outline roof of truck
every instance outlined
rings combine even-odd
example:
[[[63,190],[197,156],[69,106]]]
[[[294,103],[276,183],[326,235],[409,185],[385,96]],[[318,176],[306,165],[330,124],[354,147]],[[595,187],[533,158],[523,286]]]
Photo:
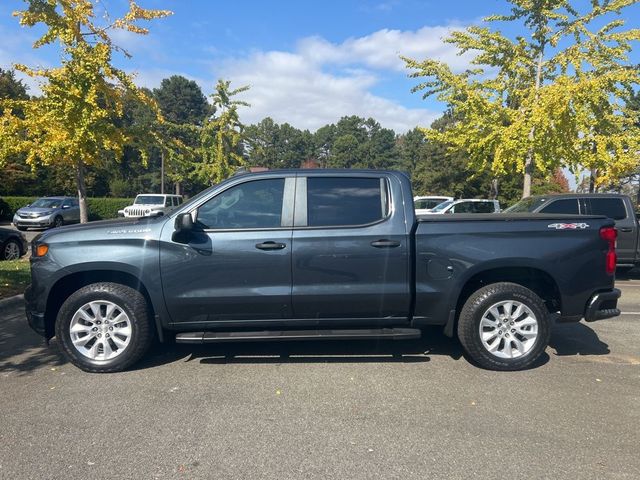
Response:
[[[562,193],[558,194],[544,194],[532,195],[525,198],[573,198],[596,197],[602,197],[606,196],[615,197],[628,197],[628,195],[617,193]]]

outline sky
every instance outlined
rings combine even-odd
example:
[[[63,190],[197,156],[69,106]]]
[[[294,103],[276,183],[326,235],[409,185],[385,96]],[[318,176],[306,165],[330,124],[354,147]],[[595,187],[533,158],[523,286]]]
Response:
[[[408,0],[239,1],[227,2],[211,0],[137,0],[141,7],[168,9],[175,13],[170,17],[149,22],[150,35],[142,36],[115,30],[112,35],[118,45],[126,49],[133,57],[116,56],[116,64],[129,72],[136,72],[137,84],[151,88],[157,87],[163,78],[176,74],[195,80],[207,95],[211,93],[218,78],[230,79],[233,86],[250,85],[250,90],[241,97],[252,105],[240,111],[243,123],[255,123],[268,115],[280,123],[287,122],[299,128],[314,130],[345,115],[356,115],[375,118],[384,126],[401,133],[420,125],[425,127],[442,114],[445,106],[411,91],[418,81],[410,78],[399,55],[420,59],[429,57],[445,61],[458,72],[468,66],[471,55],[459,56],[452,45],[442,42],[450,31],[479,23],[485,15],[508,12],[509,6],[505,0],[426,1]],[[32,45],[41,29],[20,27],[12,12],[23,7],[24,2],[16,0],[0,0],[0,67],[7,69],[14,63],[48,66],[59,64],[58,49],[54,46],[33,50]],[[629,27],[640,27],[640,3],[624,11],[623,18]],[[126,0],[100,0],[114,18],[128,7]],[[503,24],[501,28],[509,35],[521,33]],[[32,95],[38,92],[37,84],[28,79]],[[639,46],[631,57],[633,61],[640,62]]]

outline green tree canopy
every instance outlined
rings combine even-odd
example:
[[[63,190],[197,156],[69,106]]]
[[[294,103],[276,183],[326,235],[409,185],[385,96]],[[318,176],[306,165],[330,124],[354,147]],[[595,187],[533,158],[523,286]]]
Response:
[[[232,98],[250,88],[246,86],[231,90],[230,81],[219,79],[216,85],[215,91],[211,96],[215,114],[206,119],[200,134],[200,150],[203,162],[195,164],[194,175],[204,183],[211,185],[219,182],[230,176],[237,168],[244,165],[244,158],[242,154],[242,147],[244,126],[240,120],[238,110],[239,106],[250,106],[246,102]]]
[[[204,94],[196,82],[179,75],[174,75],[162,80],[160,87],[153,90],[153,95],[156,100],[165,119],[170,122],[177,124],[184,124],[201,125],[205,119],[210,113],[211,108]]]
[[[167,11],[142,9],[132,0],[126,15],[104,25],[96,19],[93,2],[86,0],[26,0],[27,8],[16,13],[21,25],[31,27],[42,24],[45,33],[34,43],[34,48],[54,44],[60,44],[61,65],[55,68],[35,69],[22,65],[15,66],[18,70],[41,81],[42,96],[32,100],[12,100],[2,101],[5,108],[0,124],[0,165],[12,154],[25,153],[28,163],[61,164],[75,170],[82,223],[88,220],[86,201],[86,166],[102,162],[107,154],[119,159],[125,146],[131,142],[131,132],[119,125],[117,120],[122,116],[124,99],[128,95],[133,95],[155,107],[155,103],[135,85],[131,76],[113,65],[112,57],[115,47],[109,35],[110,29],[119,29],[140,34],[148,33],[138,22],[170,15]]]
[[[427,135],[446,144],[454,151],[464,152],[473,168],[490,169],[498,176],[524,172],[523,195],[530,195],[533,175],[536,169],[546,177],[562,165],[577,171],[584,167],[598,172],[598,182],[603,183],[632,169],[636,162],[640,136],[626,111],[625,103],[638,83],[638,66],[630,65],[627,57],[632,41],[640,39],[640,29],[623,30],[624,19],[612,18],[635,0],[593,0],[589,11],[581,13],[566,0],[509,0],[513,6],[510,15],[488,17],[485,22],[514,22],[527,32],[512,39],[486,26],[473,26],[464,31],[454,31],[446,41],[457,46],[461,53],[474,52],[473,69],[460,73],[453,72],[445,63],[429,59],[421,61],[405,58],[407,67],[413,70],[412,77],[425,79],[412,90],[424,92],[425,97],[433,95],[457,113],[454,125],[444,131],[425,129]]]

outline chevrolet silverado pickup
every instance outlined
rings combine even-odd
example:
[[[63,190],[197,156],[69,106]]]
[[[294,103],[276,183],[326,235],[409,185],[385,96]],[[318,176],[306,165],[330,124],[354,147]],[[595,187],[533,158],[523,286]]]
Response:
[[[156,218],[106,221],[59,228],[43,233],[33,241],[31,263],[32,283],[25,293],[27,319],[32,328],[48,340],[54,336],[67,359],[86,372],[112,372],[128,368],[143,356],[154,338],[185,343],[327,339],[351,341],[373,339],[408,339],[420,337],[425,326],[441,326],[445,335],[457,336],[470,359],[482,368],[513,371],[533,366],[546,348],[554,321],[591,321],[617,316],[620,291],[614,288],[616,231],[612,220],[605,217],[545,214],[493,214],[416,216],[409,178],[405,174],[389,171],[333,170],[290,170],[237,175],[201,193],[167,215]]]

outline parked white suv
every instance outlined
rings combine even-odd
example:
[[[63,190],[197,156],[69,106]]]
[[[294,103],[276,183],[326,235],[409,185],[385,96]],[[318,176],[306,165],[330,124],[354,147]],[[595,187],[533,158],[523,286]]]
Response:
[[[477,199],[460,199],[458,200],[446,201],[437,206],[426,214],[441,214],[464,213],[496,213],[500,212],[500,208],[499,201],[495,200]]]
[[[440,204],[446,201],[451,201],[455,198],[447,196],[415,196],[414,199],[414,206],[416,215],[428,213],[435,207]]]
[[[182,204],[183,200],[182,196],[178,195],[158,194],[140,194],[136,196],[133,205],[128,206],[123,209],[118,211],[118,216],[131,217],[160,216],[167,213],[174,208]]]

